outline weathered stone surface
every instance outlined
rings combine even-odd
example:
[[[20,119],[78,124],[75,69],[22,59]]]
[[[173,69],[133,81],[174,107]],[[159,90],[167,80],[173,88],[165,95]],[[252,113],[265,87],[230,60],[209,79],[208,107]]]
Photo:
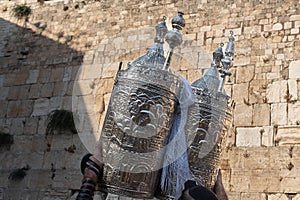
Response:
[[[257,125],[258,126],[266,126],[270,125],[270,105],[268,104],[256,104],[254,105],[253,114],[253,124]]]
[[[51,73],[51,69],[48,68],[44,69],[42,68],[39,73],[38,82],[41,83],[45,83],[49,82]]]
[[[284,81],[275,81],[271,84],[268,85],[267,90],[267,102],[269,103],[273,103],[286,102],[287,92],[287,81],[283,80]]]
[[[10,130],[11,131],[10,133],[14,135],[22,135],[24,131],[24,125],[25,119],[23,118],[14,118],[13,120],[12,118]]]
[[[291,102],[296,101],[298,98],[298,94],[297,81],[295,80],[288,80],[288,90],[289,94],[288,101]]]
[[[256,67],[252,65],[248,66],[250,65],[243,67],[238,67],[237,70],[236,75],[236,79],[237,83],[249,82],[249,81],[253,79],[254,75],[254,67]]]
[[[300,171],[295,171],[293,175],[289,177],[290,176],[283,176],[283,178],[280,185],[282,190],[287,193],[298,193],[300,192],[300,188],[299,187],[295,187],[295,185],[299,185],[300,183],[300,179],[298,175],[300,172]]]
[[[20,90],[20,86],[13,86],[15,87],[10,87],[9,90],[7,98],[9,100],[17,100],[19,96]]]
[[[84,95],[88,95],[92,94],[94,87],[94,81],[92,80],[79,80],[81,81],[76,81],[74,84],[74,89],[72,84],[71,88],[73,93],[73,95],[77,96]]]
[[[300,19],[300,15],[291,15],[290,17],[290,21],[299,21]]]
[[[262,146],[274,146],[274,127],[272,126],[265,126],[260,129],[260,132],[262,132],[262,136],[261,140],[262,140],[261,142]]]
[[[33,84],[32,86],[31,84],[28,94],[28,98],[31,99],[38,99],[36,98],[40,97],[40,91],[42,87],[42,85],[40,84]]]
[[[29,135],[33,135],[37,134],[38,120],[39,122],[38,118],[34,117],[34,119],[32,116],[31,118],[27,118],[25,119],[24,128],[24,134]]]
[[[298,61],[292,61],[289,66],[289,78],[292,79],[299,79],[300,77],[300,60],[296,60]]]
[[[248,91],[249,83],[239,83],[241,84],[237,84],[233,85],[233,93],[232,98],[235,102],[239,104],[243,104],[248,101]]]
[[[237,126],[250,126],[252,123],[252,114],[253,110],[252,106],[250,106],[243,104],[237,104],[234,110],[234,125]]]
[[[277,23],[273,25],[273,30],[278,31],[278,30],[282,30],[283,27],[281,23]]]
[[[251,171],[247,170],[232,169],[231,176],[231,183],[232,187],[231,189],[232,191],[245,192],[249,192],[250,182],[250,177]],[[242,183],[244,184],[241,184]]]
[[[54,83],[45,83],[47,84],[43,84],[40,90],[40,97],[45,98],[45,97],[49,97],[53,96]]]
[[[300,126],[296,126],[296,125],[294,126],[279,126],[278,129],[275,139],[278,144],[281,145],[300,145]]]
[[[8,106],[8,102],[6,101],[0,100],[0,117],[3,118],[6,116],[7,111],[8,107],[6,106]]]
[[[246,66],[250,64],[250,57],[243,57],[239,58],[234,61],[234,65],[237,66]]]
[[[20,88],[18,98],[20,100],[27,100],[28,98],[28,94],[30,89],[30,85],[24,85],[20,86]]]
[[[298,100],[297,102],[289,104],[288,105],[288,124],[293,124],[291,125],[299,124],[300,122],[300,103]]]
[[[266,198],[266,194],[262,193],[241,193],[241,199],[246,200],[265,200]]]
[[[49,108],[50,102],[48,98],[41,98],[39,99],[34,102],[34,106],[32,116],[34,116],[47,115],[49,112]]]
[[[284,194],[269,194],[271,195],[267,195],[267,199],[270,200],[289,200],[289,198]]]
[[[261,134],[260,130],[262,130],[258,127],[254,127],[256,128],[237,128],[236,131],[236,145],[239,146],[250,146],[248,147],[255,146],[260,146],[261,144]]]
[[[291,199],[294,200],[300,200],[300,194],[298,194],[296,195]]]
[[[271,125],[286,125],[287,123],[287,112],[286,114],[287,108],[287,103],[274,103],[276,104],[271,104]]]
[[[51,71],[50,80],[48,81],[53,82],[62,81],[64,76],[64,68],[54,68],[56,69],[52,69]]]
[[[294,35],[299,34],[299,28],[295,28],[291,29],[291,34],[296,34]]]
[[[242,195],[238,192],[228,192],[227,195],[228,195],[228,199],[235,200],[239,200],[242,198],[240,196]]]
[[[21,101],[9,101],[8,105],[7,114],[6,116],[9,118],[12,117],[16,117],[18,116],[18,112],[21,105]]]
[[[31,114],[33,110],[33,107],[34,101],[30,100],[25,100],[23,101],[22,101],[18,111],[18,116],[21,117],[29,117]]]
[[[0,89],[1,91],[0,96],[0,100],[4,100],[7,99],[10,88],[8,87],[1,87]]]
[[[37,83],[37,82],[39,75],[39,70],[30,70],[29,72],[29,76],[27,80],[26,81],[27,84]]]

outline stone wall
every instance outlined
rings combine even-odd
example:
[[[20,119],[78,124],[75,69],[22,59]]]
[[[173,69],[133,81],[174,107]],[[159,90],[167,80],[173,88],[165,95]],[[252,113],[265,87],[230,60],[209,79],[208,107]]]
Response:
[[[45,136],[48,114],[55,109],[72,110],[72,94],[78,92],[76,102],[85,102],[86,106],[82,111],[88,113],[90,104],[96,111],[84,126],[98,129],[97,125],[103,118],[119,61],[127,62],[143,54],[153,40],[153,28],[165,14],[170,28],[170,19],[180,10],[185,13],[186,25],[183,31],[184,41],[181,47],[176,50],[174,61],[173,70],[192,82],[200,77],[209,66],[211,54],[220,44],[228,41],[229,31],[233,30],[236,36],[236,52],[232,71],[231,83],[226,83],[226,91],[237,102],[233,115],[233,125],[227,136],[221,167],[223,171],[223,181],[230,199],[235,200],[267,199],[271,200],[300,199],[300,147],[300,125],[300,82],[300,14],[299,1],[254,1],[246,0],[209,2],[205,0],[178,1],[174,0],[156,1],[87,1],[46,1],[38,3],[34,1],[25,1],[33,10],[27,21],[14,19],[11,14],[11,10],[15,3],[24,1],[13,1],[2,0],[0,5],[0,132],[13,135],[14,142],[9,151],[1,148],[0,183],[0,199],[67,199],[79,188],[81,177],[79,166],[81,157],[87,151],[76,134],[64,133]],[[8,179],[12,172],[25,167],[27,175],[19,182]],[[73,91],[74,84],[80,89]],[[75,80],[77,75],[81,77],[80,81]]]

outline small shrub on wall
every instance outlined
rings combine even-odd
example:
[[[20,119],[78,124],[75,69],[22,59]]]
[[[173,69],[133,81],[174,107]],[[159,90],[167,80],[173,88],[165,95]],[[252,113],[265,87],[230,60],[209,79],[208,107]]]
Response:
[[[74,122],[73,114],[71,111],[65,110],[55,110],[51,112],[48,117],[48,122],[46,130],[46,135],[52,135],[56,133],[64,133],[65,131],[69,131],[74,134],[78,133],[77,132]]]
[[[17,5],[13,7],[12,11],[12,15],[17,18],[20,19],[25,17],[26,19],[32,12],[32,11],[30,7],[25,5]]]
[[[13,135],[12,135],[5,133],[0,132],[0,150],[10,150],[11,145],[14,143]]]

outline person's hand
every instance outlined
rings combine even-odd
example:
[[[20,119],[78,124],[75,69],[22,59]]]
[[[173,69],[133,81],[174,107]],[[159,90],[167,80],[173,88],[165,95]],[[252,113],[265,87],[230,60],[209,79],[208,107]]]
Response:
[[[221,170],[219,170],[216,182],[213,190],[218,198],[220,200],[228,200],[228,197],[225,191],[222,181],[222,177]]]

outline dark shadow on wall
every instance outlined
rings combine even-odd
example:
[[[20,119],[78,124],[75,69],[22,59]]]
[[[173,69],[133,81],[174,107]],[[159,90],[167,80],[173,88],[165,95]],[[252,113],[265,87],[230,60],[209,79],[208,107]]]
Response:
[[[28,28],[18,26],[1,18],[0,20],[0,131],[13,137],[13,143],[8,150],[1,152],[0,157],[1,161],[0,168],[0,187],[3,199],[42,199],[46,197],[65,199],[71,195],[71,191],[80,187],[81,175],[79,167],[81,158],[86,151],[77,134],[73,134],[68,131],[59,131],[55,134],[46,136],[47,117],[51,111],[61,109],[72,110],[72,91],[76,75],[83,60],[83,53],[68,47],[73,38],[66,36],[59,37],[57,42],[41,34],[46,27],[39,27],[39,24],[35,24],[40,33],[35,32]],[[8,179],[11,173],[26,167],[27,171],[21,179]]]

